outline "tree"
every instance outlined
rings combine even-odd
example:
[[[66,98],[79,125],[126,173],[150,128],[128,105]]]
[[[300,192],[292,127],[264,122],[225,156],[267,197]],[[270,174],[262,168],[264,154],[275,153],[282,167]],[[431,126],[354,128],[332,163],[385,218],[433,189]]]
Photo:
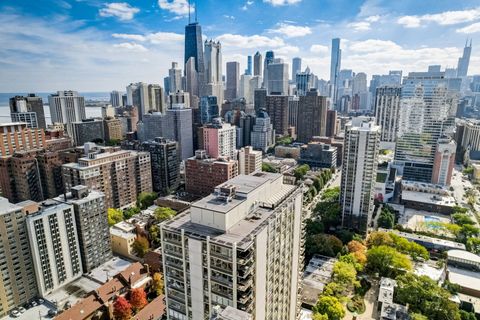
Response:
[[[412,265],[410,259],[405,255],[399,252],[394,248],[384,245],[372,248],[367,251],[367,268],[370,272],[377,273],[381,276],[387,277],[391,277],[395,278],[399,274],[403,273],[412,269]]]
[[[338,299],[338,298],[330,296],[322,296],[317,302],[314,308],[314,314],[319,314],[327,316],[329,320],[342,320],[345,315],[345,311],[343,306]]]
[[[315,313],[314,315],[313,313],[312,320],[329,320],[328,316],[323,314]]]
[[[152,290],[154,291],[157,296],[160,296],[162,293],[163,295],[164,287],[164,283],[162,274],[157,272],[153,276]]]
[[[321,178],[318,177],[313,180],[313,186],[317,189],[315,190],[319,191],[323,188],[324,184],[324,183]]]
[[[138,206],[143,210],[151,206],[158,197],[157,193],[153,192],[142,192],[138,195],[137,200]]]
[[[471,217],[464,213],[455,213],[451,216],[455,224],[460,225],[458,226],[471,225],[475,225],[475,223],[471,218]]]
[[[306,256],[311,257],[315,254],[319,254],[334,257],[342,250],[343,243],[336,237],[332,235],[324,234],[316,234],[314,235],[307,235],[306,243],[305,248],[306,246]]]
[[[460,312],[461,320],[477,320],[477,319],[474,313],[463,311],[465,310],[460,310]]]
[[[149,244],[148,240],[144,237],[140,236],[138,236],[132,245],[132,248],[134,252],[138,257],[143,258],[145,255],[149,250]]]
[[[170,208],[166,207],[157,207],[154,212],[155,218],[157,221],[161,221],[169,219],[175,216],[176,215],[176,211]]]
[[[123,210],[123,218],[126,220],[131,218],[132,216],[141,212],[141,209],[135,206]]]
[[[312,235],[317,234],[324,233],[324,227],[323,223],[319,220],[316,220],[308,219],[305,221],[306,225],[305,228],[307,236],[308,235]]]
[[[371,248],[371,247],[384,245],[389,246],[393,245],[393,241],[389,233],[384,232],[380,231],[375,231],[371,233],[370,234],[367,239],[367,247]]]
[[[148,304],[146,293],[142,287],[138,288],[131,289],[129,296],[129,301],[131,305],[133,310],[136,312],[142,309],[144,306]]]
[[[467,250],[476,254],[480,254],[480,238],[476,238],[470,237],[469,239],[468,237],[466,244]]]
[[[427,260],[429,259],[429,254],[426,248],[412,241],[407,240],[407,239],[392,233],[389,234],[392,239],[394,243],[393,245],[396,249],[402,253],[410,255],[414,260],[418,260],[420,258]]]
[[[429,320],[428,317],[425,316],[421,314],[417,313],[413,313],[409,316],[411,316],[411,320]]]
[[[378,222],[378,227],[384,228],[387,229],[393,229],[393,228],[395,224],[395,215],[388,208],[384,207],[382,209],[377,222]]]
[[[351,264],[341,261],[339,261],[335,263],[333,270],[333,280],[338,283],[343,284],[346,288],[356,285],[356,277],[357,273],[355,267]]]
[[[310,169],[309,165],[305,164],[298,167],[294,170],[294,175],[297,180],[299,180],[303,179],[303,178]]]
[[[314,210],[314,214],[320,217],[320,219],[324,225],[326,230],[329,230],[330,228],[338,226],[341,222],[341,208],[340,204],[336,201],[322,201],[317,204]]]
[[[271,164],[267,163],[262,163],[262,171],[266,172],[277,173],[277,171]]]
[[[322,201],[333,202],[337,202],[340,196],[340,187],[332,187],[334,188],[329,188],[324,191],[322,195]]]
[[[150,240],[153,246],[156,247],[160,246],[161,241],[160,234],[160,228],[157,226],[159,225],[153,225],[148,229],[149,237],[150,235]]]
[[[356,240],[351,240],[347,245],[348,250],[350,253],[359,252],[364,252],[366,251],[366,247],[360,242]]]
[[[119,296],[116,300],[113,306],[113,314],[115,319],[118,320],[130,320],[132,316],[132,307],[128,301],[123,297]]]
[[[123,221],[123,214],[121,210],[118,210],[113,208],[109,208],[107,211],[108,222],[109,226],[112,226],[119,222]]]
[[[477,237],[480,233],[480,229],[472,225],[466,224],[462,226],[459,235],[460,239],[461,239],[466,242],[467,239],[473,237]]]
[[[403,305],[409,305],[410,311],[424,315],[428,315],[428,319],[433,320],[443,320],[445,319],[460,320],[460,314],[458,305],[450,300],[451,294],[446,290],[438,286],[438,284],[427,276],[418,276],[412,273],[407,273],[396,278],[397,282],[396,295],[396,300]]]

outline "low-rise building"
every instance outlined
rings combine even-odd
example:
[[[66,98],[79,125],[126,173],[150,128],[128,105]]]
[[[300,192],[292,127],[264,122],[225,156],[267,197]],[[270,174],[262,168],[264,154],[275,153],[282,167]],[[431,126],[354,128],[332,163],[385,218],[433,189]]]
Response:
[[[296,160],[300,159],[300,152],[301,144],[294,144],[290,145],[279,145],[275,147],[275,157],[284,158],[292,158]]]
[[[110,228],[110,237],[112,248],[112,250],[114,253],[122,256],[131,258],[135,256],[132,248],[133,244],[137,237],[135,230],[136,230],[136,227],[128,222],[123,221],[116,224]]]
[[[305,269],[302,282],[302,304],[306,307],[311,308],[316,305],[320,294],[323,292],[324,288],[331,280],[334,265],[338,260],[335,258],[318,255],[314,255]]]
[[[449,214],[453,213],[453,209],[456,205],[456,201],[447,188],[440,185],[419,182],[407,181],[402,181],[401,202],[407,208],[412,208],[418,210],[422,210],[430,212],[436,212],[444,214]]]
[[[316,142],[312,142],[302,146],[300,150],[300,157],[299,162],[302,164],[308,164],[312,168],[329,168],[327,169],[335,168],[337,164],[337,148],[327,144]]]

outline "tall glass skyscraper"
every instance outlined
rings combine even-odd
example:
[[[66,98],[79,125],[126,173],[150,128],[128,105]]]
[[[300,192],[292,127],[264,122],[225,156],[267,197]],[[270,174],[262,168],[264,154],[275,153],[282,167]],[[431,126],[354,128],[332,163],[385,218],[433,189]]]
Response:
[[[470,43],[468,46],[466,42],[463,53],[463,56],[458,60],[457,71],[457,76],[459,77],[463,77],[467,76],[470,59],[471,52],[472,48],[472,42],[470,39]]]
[[[201,26],[197,21],[193,23],[189,23],[185,28],[185,46],[184,63],[185,65],[190,57],[195,57],[195,70],[199,73],[203,74],[205,69],[204,64],[203,44]]]
[[[340,40],[341,39],[337,38],[332,39],[331,54],[331,59],[330,82],[330,96],[335,106],[337,99],[337,95],[338,79],[341,67],[341,57]]]
[[[455,115],[458,102],[458,92],[450,89],[448,80],[444,76],[444,72],[413,72],[404,78],[401,96],[401,101],[395,158],[396,162],[403,165],[403,179],[408,180],[431,182],[435,151],[438,139],[447,134],[452,133],[455,127]]]

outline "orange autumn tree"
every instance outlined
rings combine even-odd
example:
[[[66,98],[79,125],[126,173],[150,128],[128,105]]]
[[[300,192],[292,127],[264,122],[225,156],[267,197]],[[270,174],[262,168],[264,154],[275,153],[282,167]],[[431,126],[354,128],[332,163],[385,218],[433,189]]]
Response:
[[[132,316],[132,308],[131,304],[123,297],[121,296],[116,299],[116,300],[113,306],[113,309],[114,319],[119,320],[130,320]]]
[[[141,310],[144,306],[148,304],[146,293],[143,288],[135,288],[130,291],[129,300],[132,307],[135,311]]]

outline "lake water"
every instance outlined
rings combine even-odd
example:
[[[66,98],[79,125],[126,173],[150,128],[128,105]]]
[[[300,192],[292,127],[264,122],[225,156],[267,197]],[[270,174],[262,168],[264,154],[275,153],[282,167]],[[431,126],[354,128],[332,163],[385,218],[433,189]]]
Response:
[[[25,96],[27,93],[0,93],[0,123],[11,122],[10,114],[9,101],[10,98],[17,95],[21,95]],[[86,92],[84,93],[80,92],[79,94],[85,97],[85,101],[105,102],[109,101],[110,97],[108,92]],[[96,117],[101,117],[102,113],[100,107],[86,107],[86,114],[87,118]],[[45,104],[44,109],[46,121],[47,124],[51,124],[51,118],[49,106]],[[48,96],[52,93],[36,93],[36,95],[42,97],[44,104],[48,102]]]

